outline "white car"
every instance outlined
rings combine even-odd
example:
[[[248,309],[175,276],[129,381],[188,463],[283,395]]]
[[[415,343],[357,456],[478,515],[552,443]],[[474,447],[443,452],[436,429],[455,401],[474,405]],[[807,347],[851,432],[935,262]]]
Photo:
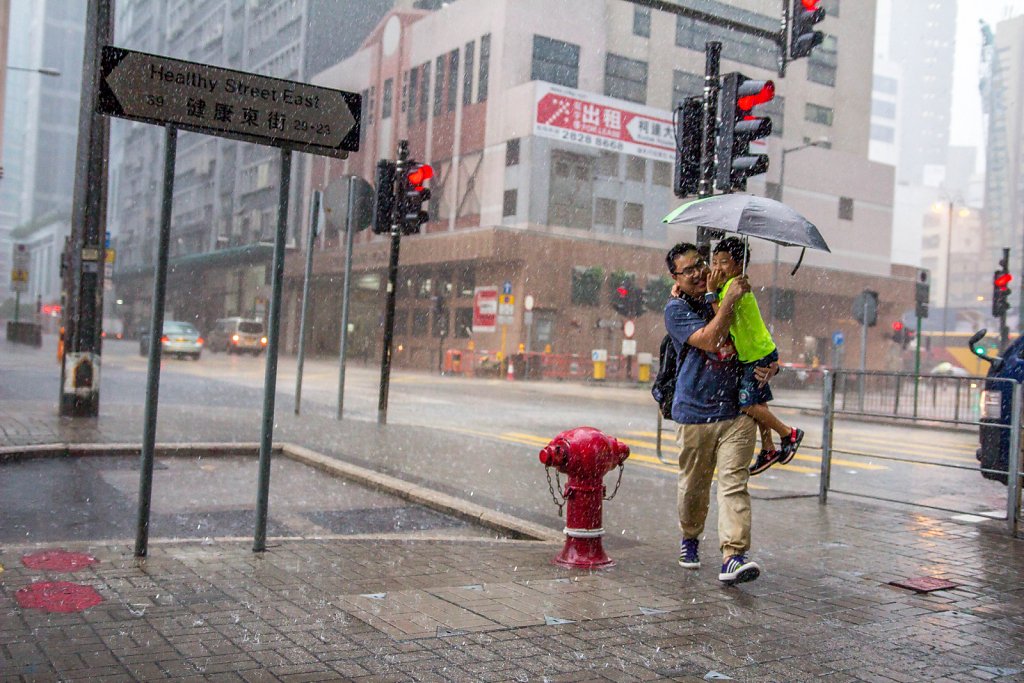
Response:
[[[930,374],[960,377],[969,377],[970,373],[964,368],[954,365],[947,361],[945,361],[938,364],[930,370]]]

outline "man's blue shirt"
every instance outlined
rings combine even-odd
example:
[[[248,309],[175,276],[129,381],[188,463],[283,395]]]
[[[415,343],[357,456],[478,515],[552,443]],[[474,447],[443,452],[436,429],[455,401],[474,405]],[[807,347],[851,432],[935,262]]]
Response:
[[[666,328],[678,352],[685,354],[677,375],[672,408],[672,417],[675,422],[683,424],[710,423],[734,418],[739,415],[738,396],[740,365],[734,357],[729,360],[720,360],[717,354],[709,353],[692,346],[686,346],[686,341],[693,333],[707,325],[714,316],[714,311],[709,304],[686,297],[670,299],[665,308],[665,320]]]

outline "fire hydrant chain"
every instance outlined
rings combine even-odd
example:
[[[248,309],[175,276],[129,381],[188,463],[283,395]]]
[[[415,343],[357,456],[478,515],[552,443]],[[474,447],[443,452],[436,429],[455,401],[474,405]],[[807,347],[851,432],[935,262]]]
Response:
[[[624,464],[620,463],[618,467],[619,471],[618,478],[615,486],[611,495],[604,498],[605,501],[611,501],[615,496],[621,484],[623,471],[624,469]]]
[[[558,509],[558,516],[562,518],[565,501],[564,495],[559,501],[559,497],[555,492],[555,488],[552,483],[550,474],[551,470],[550,466],[545,468],[549,488],[552,498]],[[556,481],[558,484],[558,491],[561,492],[562,488],[557,468],[556,470]]]

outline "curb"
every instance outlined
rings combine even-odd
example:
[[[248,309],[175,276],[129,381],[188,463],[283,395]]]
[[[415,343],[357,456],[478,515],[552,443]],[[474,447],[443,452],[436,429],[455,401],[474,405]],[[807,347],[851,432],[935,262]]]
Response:
[[[514,539],[555,543],[562,543],[565,537],[555,530],[378,472],[342,461],[304,447],[289,443],[276,443],[271,450],[274,455],[281,455],[339,478],[346,479],[437,511],[451,515],[503,533]],[[0,463],[37,458],[99,456],[135,456],[141,454],[141,446],[134,444],[77,444],[62,443],[0,448]],[[205,443],[156,444],[155,455],[160,457],[221,456],[256,456],[261,446],[257,443]]]

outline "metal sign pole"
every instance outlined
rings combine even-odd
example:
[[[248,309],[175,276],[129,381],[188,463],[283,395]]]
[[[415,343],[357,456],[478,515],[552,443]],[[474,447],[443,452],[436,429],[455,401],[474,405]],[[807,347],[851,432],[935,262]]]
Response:
[[[300,415],[302,382],[304,363],[306,335],[306,324],[309,302],[309,293],[312,268],[314,246],[318,231],[318,221],[321,193],[314,190],[311,203],[311,224],[308,240],[304,276],[300,318],[300,325],[298,351],[294,414]]]
[[[345,267],[343,279],[343,289],[339,353],[339,377],[337,419],[342,419],[343,415],[345,378],[347,351],[347,343],[350,297],[351,277],[354,235],[356,229],[355,220],[356,188],[357,176],[351,175],[348,181],[348,202],[346,216],[346,234]]]
[[[135,557],[145,557],[147,553],[157,415],[165,299],[173,194],[177,130],[172,125],[165,128],[165,148],[160,225],[149,336],[149,350],[141,457]]]
[[[278,223],[274,249],[273,268],[265,378],[262,430],[259,459],[259,473],[257,499],[257,515],[253,551],[258,552],[266,550],[266,532],[270,469],[279,343],[281,310],[289,197],[291,173],[291,151],[284,147],[281,152],[281,175],[278,214]]]
[[[1016,536],[1019,528],[1021,480],[1020,476],[1021,466],[1021,447],[1022,439],[1021,435],[1022,421],[1022,397],[1024,393],[1022,386],[1019,382],[1014,382],[1012,386],[1011,405],[1011,421],[1008,447],[1007,472],[1008,477],[1007,513],[1008,530],[1011,536]]]
[[[833,427],[834,427],[835,405],[836,372],[826,372],[824,376],[823,389],[823,412],[822,451],[819,487],[819,500],[820,504],[826,504],[830,485]]]
[[[913,417],[917,418],[918,406],[918,401],[920,377],[921,345],[921,336],[922,318],[916,315],[915,350],[915,361],[914,372],[915,376],[914,385],[913,408]]]

